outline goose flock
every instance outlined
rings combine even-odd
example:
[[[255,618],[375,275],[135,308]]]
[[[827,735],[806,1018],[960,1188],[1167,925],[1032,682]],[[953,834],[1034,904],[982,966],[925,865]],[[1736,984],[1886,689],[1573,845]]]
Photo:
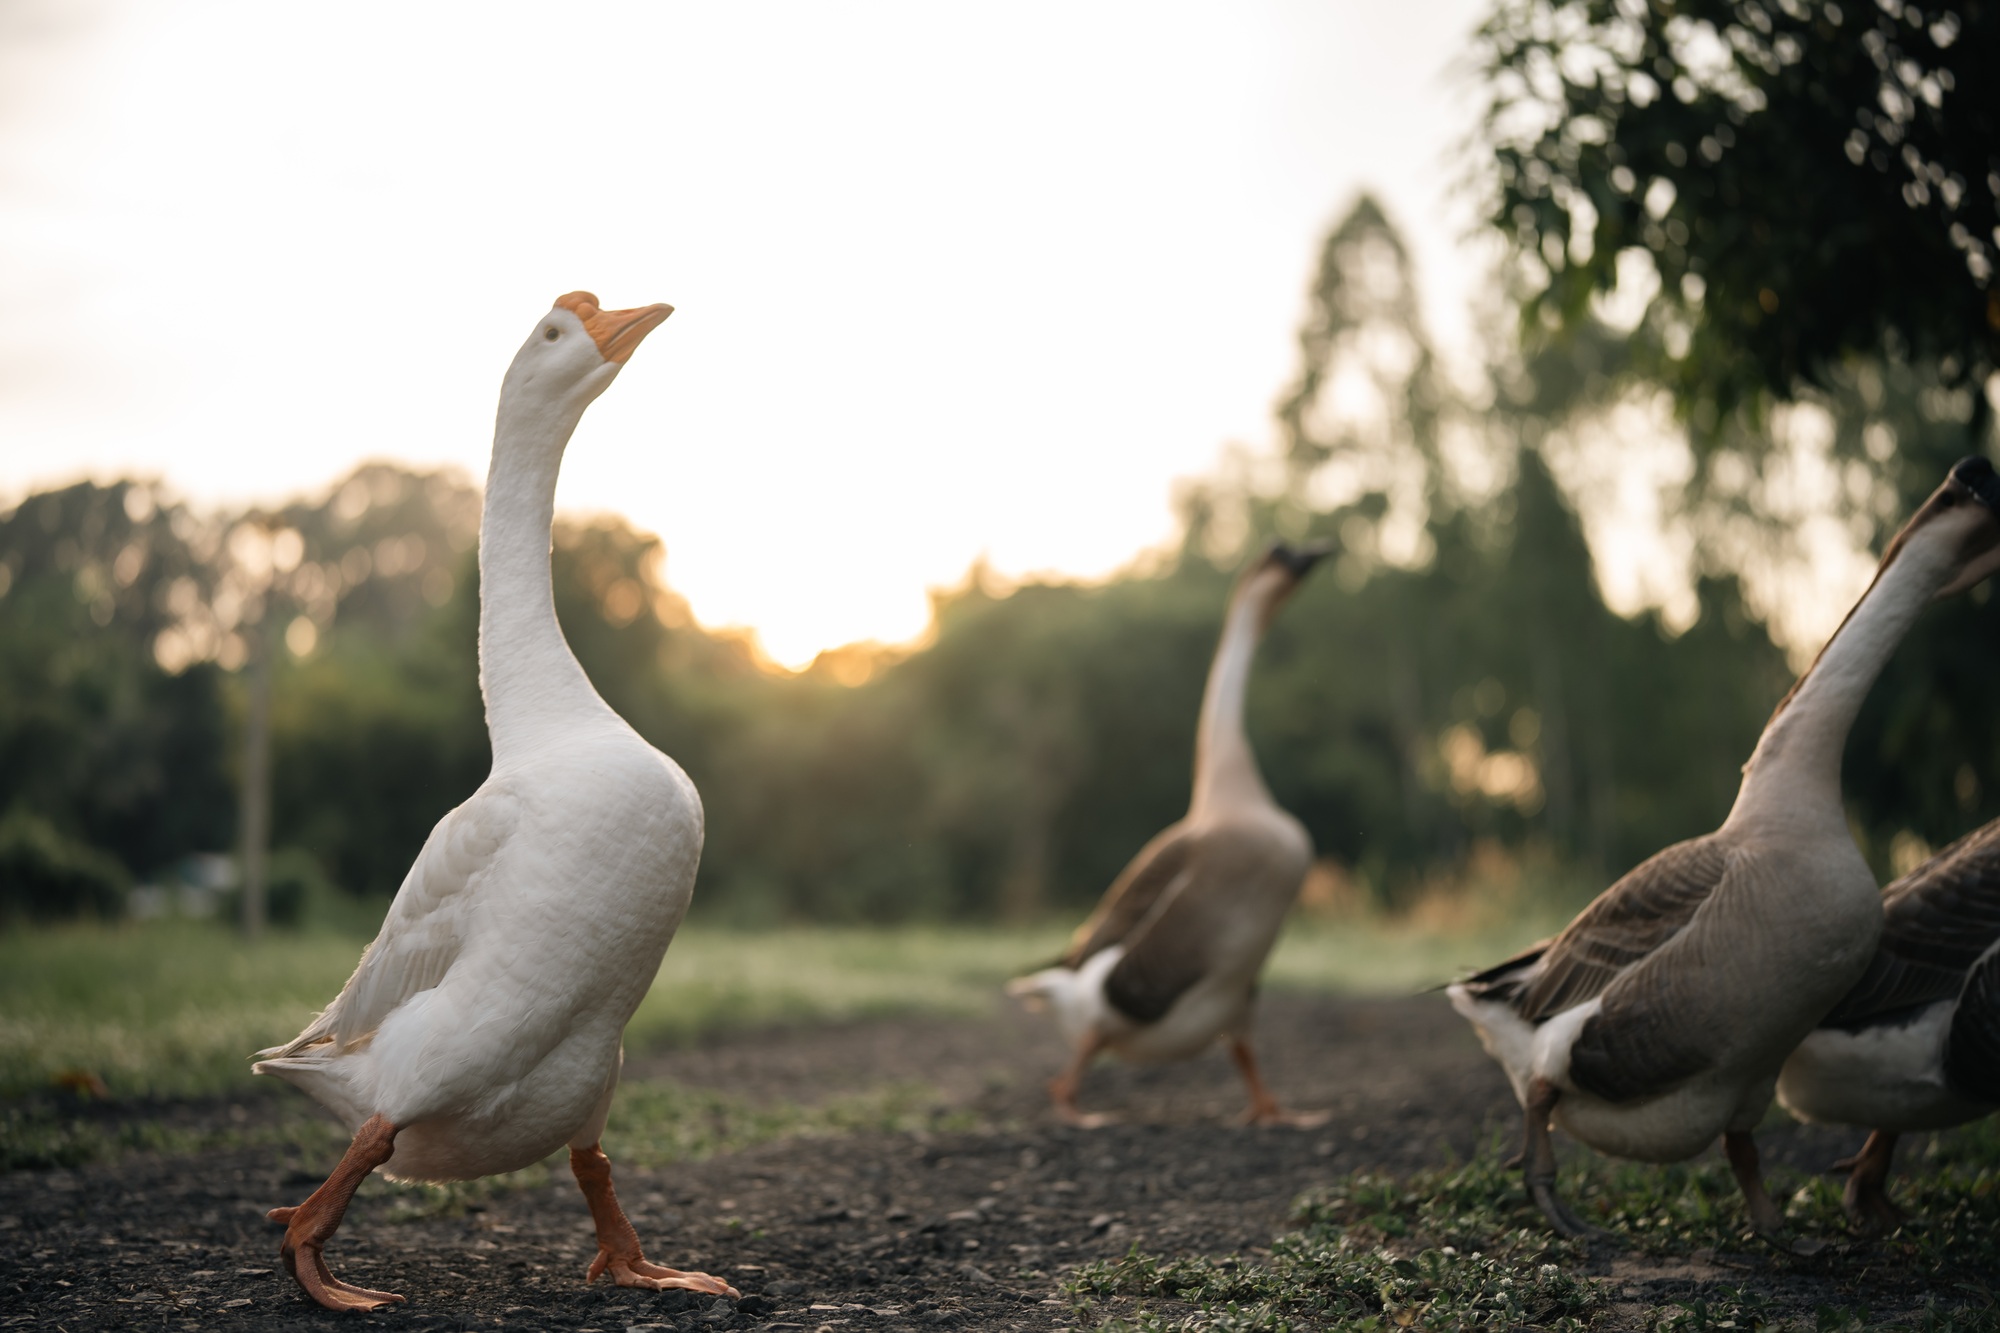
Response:
[[[1752,1133],[1775,1097],[1796,1116],[1869,1131],[1849,1169],[1846,1208],[1864,1229],[1899,1222],[1885,1186],[1898,1134],[1961,1124],[2000,1108],[2000,820],[1880,892],[1848,831],[1840,797],[1841,750],[1865,694],[1927,603],[1972,587],[2000,567],[2000,478],[1983,458],[1963,459],[1891,542],[1871,585],[1771,718],[1746,764],[1734,808],[1715,832],[1666,848],[1611,885],[1558,936],[1449,987],[1449,998],[1505,1072],[1522,1107],[1526,1191],[1559,1233],[1593,1234],[1556,1194],[1552,1126],[1602,1153],[1654,1162],[1684,1161],[1721,1139],[1756,1229],[1777,1238],[1783,1221],[1763,1187]],[[597,694],[561,634],[552,599],[550,555],[556,476],[580,417],[672,307],[605,310],[591,293],[573,292],[539,320],[503,378],[480,532],[480,681],[494,757],[488,780],[435,826],[346,987],[293,1041],[260,1053],[255,1070],[295,1084],[342,1119],[354,1138],[328,1179],[301,1204],[273,1209],[285,1267],[309,1298],[334,1311],[378,1310],[403,1298],[339,1281],[323,1256],[358,1186],[373,1170],[414,1181],[459,1181],[521,1168],[566,1147],[599,1242],[584,1280],[735,1297],[725,1280],[648,1261],[618,1200],[601,1138],[623,1063],[622,1037],[688,907],[704,835],[701,798],[679,766],[641,739]],[[1135,855],[1056,964],[1011,983],[1009,993],[1052,1011],[1073,1052],[1049,1088],[1056,1115],[1081,1127],[1105,1123],[1077,1106],[1083,1075],[1101,1053],[1147,1063],[1187,1059],[1224,1037],[1248,1091],[1251,1125],[1320,1125],[1328,1114],[1286,1111],[1263,1082],[1250,1040],[1258,978],[1313,859],[1311,839],[1263,783],[1243,725],[1248,682],[1261,635],[1324,552],[1277,543],[1252,563],[1234,587],[1201,705],[1189,812]]]

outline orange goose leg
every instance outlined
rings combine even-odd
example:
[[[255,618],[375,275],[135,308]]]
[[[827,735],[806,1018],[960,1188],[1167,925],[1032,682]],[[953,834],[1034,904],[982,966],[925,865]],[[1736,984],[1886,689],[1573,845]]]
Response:
[[[1113,1122],[1111,1116],[1099,1113],[1083,1113],[1077,1105],[1076,1097],[1084,1074],[1095,1057],[1105,1046],[1104,1039],[1093,1031],[1079,1041],[1068,1064],[1047,1086],[1055,1112],[1064,1123],[1086,1129],[1100,1128]]]
[[[597,1143],[586,1149],[571,1148],[570,1165],[591,1210],[600,1250],[587,1271],[586,1284],[608,1271],[617,1286],[659,1290],[676,1288],[737,1299],[741,1293],[724,1281],[706,1273],[682,1271],[651,1263],[643,1257],[637,1234],[618,1202],[612,1183],[610,1160]]]
[[[1896,1131],[1873,1130],[1857,1155],[1834,1165],[1836,1169],[1846,1169],[1850,1173],[1843,1195],[1843,1206],[1852,1221],[1868,1235],[1893,1230],[1908,1221],[1908,1215],[1888,1198],[1886,1183],[1898,1138]]]
[[[323,1307],[338,1311],[371,1311],[405,1300],[400,1295],[353,1286],[333,1277],[322,1256],[323,1247],[336,1231],[353,1195],[365,1176],[392,1157],[397,1127],[378,1113],[363,1124],[327,1181],[299,1206],[270,1209],[267,1218],[288,1228],[279,1250],[284,1265],[305,1292]]]
[[[1249,1091],[1250,1105],[1243,1117],[1242,1123],[1257,1126],[1285,1126],[1307,1129],[1323,1126],[1331,1119],[1331,1111],[1309,1112],[1286,1112],[1262,1080],[1254,1053],[1247,1041],[1240,1037],[1232,1037],[1230,1049],[1232,1058]]]

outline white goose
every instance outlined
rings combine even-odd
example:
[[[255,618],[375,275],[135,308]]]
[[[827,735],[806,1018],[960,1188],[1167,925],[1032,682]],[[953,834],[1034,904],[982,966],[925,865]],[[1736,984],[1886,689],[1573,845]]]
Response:
[[[301,1087],[354,1129],[352,1144],[325,1184],[300,1205],[268,1214],[287,1227],[280,1254],[301,1287],[324,1307],[367,1311],[403,1298],[337,1281],[321,1256],[359,1183],[377,1166],[410,1181],[462,1180],[522,1168],[565,1146],[595,1223],[599,1247],[586,1281],[608,1271],[618,1285],[735,1294],[721,1279],[648,1263],[612,1189],[610,1163],[598,1145],[622,1064],[622,1030],[645,993],[688,906],[703,838],[703,810],[693,785],[676,765],[645,742],[598,697],[564,640],[554,612],[549,561],[554,495],[563,450],[587,406],[610,384],[639,342],[672,312],[666,304],[609,312],[583,292],[561,297],[518,352],[503,381],[480,535],[480,667],[494,762],[488,780],[434,828],[353,976],[327,1010],[290,1043],[266,1052],[255,1069]]]
[[[1663,1162],[1693,1157],[1721,1135],[1755,1227],[1770,1235],[1782,1231],[1781,1218],[1763,1188],[1752,1130],[1766,1110],[1784,1060],[1866,969],[1882,925],[1881,901],[1872,875],[1850,837],[1840,796],[1840,757],[1850,726],[1872,682],[1927,601],[1973,585],[2000,566],[2000,481],[1985,459],[1964,459],[1891,543],[1869,589],[1772,717],[1746,767],[1735,805],[1717,832],[1666,848],[1613,884],[1557,938],[1448,989],[1451,999],[1506,1071],[1525,1112],[1524,1169],[1529,1192],[1559,1232],[1589,1233],[1556,1196],[1550,1120],[1589,1146],[1620,1157]]]
[[[1064,1035],[1075,1045],[1071,1062],[1048,1087],[1056,1110],[1069,1123],[1096,1127],[1107,1118],[1081,1113],[1075,1099],[1083,1073],[1101,1051],[1146,1064],[1191,1058],[1224,1032],[1251,1097],[1250,1123],[1319,1125],[1326,1115],[1286,1113],[1263,1083],[1249,1041],[1257,978],[1310,865],[1313,846],[1303,826],[1276,804],[1260,776],[1244,727],[1245,698],[1256,647],[1273,616],[1324,552],[1276,544],[1250,567],[1236,585],[1206,686],[1198,725],[1193,794],[1188,815],[1151,839],[1118,876],[1059,964],[1010,983],[1008,993],[1052,1008]]]
[[[1802,1120],[1852,1125],[1872,1130],[1851,1168],[1843,1201],[1850,1216],[1866,1229],[1893,1228],[1905,1219],[1885,1191],[1897,1138],[1902,1132],[1942,1129],[1979,1119],[2000,1107],[2000,821],[1994,821],[1957,842],[1885,890],[1883,936],[1864,976],[1787,1060],[1776,1088],[1779,1102]]]

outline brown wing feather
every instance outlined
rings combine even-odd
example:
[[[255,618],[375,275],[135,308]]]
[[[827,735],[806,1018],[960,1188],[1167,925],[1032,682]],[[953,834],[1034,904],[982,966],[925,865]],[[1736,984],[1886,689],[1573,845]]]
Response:
[[[1077,929],[1060,964],[1075,969],[1103,949],[1126,940],[1154,908],[1178,876],[1188,867],[1193,855],[1193,842],[1183,821],[1160,832],[1139,851],[1109,887],[1092,915]]]
[[[1546,939],[1534,944],[1513,956],[1482,971],[1446,984],[1461,986],[1476,999],[1511,1004],[1526,990],[1526,978],[1533,967],[1549,949],[1554,940]],[[1433,989],[1446,989],[1445,984]]]
[[[1109,1005],[1138,1023],[1153,1023],[1164,1017],[1176,1000],[1210,969],[1212,935],[1200,928],[1201,910],[1176,912],[1163,903],[1162,919],[1150,925],[1104,979],[1104,995]],[[1188,896],[1185,888],[1174,899]]]
[[[1275,929],[1303,880],[1310,854],[1249,829],[1211,828],[1187,839],[1190,852],[1184,872],[1126,940],[1126,953],[1108,973],[1104,985],[1105,998],[1117,1010],[1142,1024],[1160,1020],[1177,1000],[1244,940]]]
[[[1618,1005],[1607,999],[1606,1005],[1584,1024],[1570,1050],[1569,1078],[1577,1088],[1608,1101],[1621,1102],[1670,1090],[1710,1066],[1713,1054],[1702,1039],[1710,1034],[1691,1028],[1665,1004]]]
[[[1670,846],[1634,868],[1602,893],[1546,948],[1539,970],[1513,1006],[1524,1018],[1537,1023],[1604,993],[1628,968],[1650,955],[1684,929],[1724,876],[1728,855],[1709,835]]]
[[[1958,996],[1973,965],[2000,937],[2000,821],[1996,821],[1959,840],[1884,891],[1884,932],[1868,970],[1820,1026],[1858,1028],[1901,1011]]]
[[[1716,983],[1738,963],[1733,941],[1744,929],[1765,930],[1779,927],[1769,916],[1778,868],[1754,850],[1738,847],[1727,853],[1711,844],[1700,860],[1688,863],[1687,874],[1714,878],[1673,933],[1650,952],[1624,969],[1598,993],[1599,1007],[1579,1031],[1569,1051],[1569,1078],[1581,1090],[1614,1102],[1659,1094],[1712,1066],[1732,1030],[1729,991]],[[1684,880],[1680,902],[1693,895],[1692,880]]]

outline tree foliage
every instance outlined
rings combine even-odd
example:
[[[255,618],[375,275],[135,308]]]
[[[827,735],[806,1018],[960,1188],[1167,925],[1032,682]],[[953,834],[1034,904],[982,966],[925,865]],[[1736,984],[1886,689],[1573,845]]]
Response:
[[[1510,244],[1525,338],[1499,407],[1530,437],[1555,431],[1635,385],[1664,385],[1685,417],[1700,465],[1675,517],[1694,530],[1697,566],[1714,575],[1808,559],[1796,546],[1806,521],[1842,521],[1855,548],[1877,550],[1960,454],[1993,449],[1992,397],[2000,335],[2000,83],[2000,10],[1983,0],[1923,6],[1896,0],[1500,0],[1479,39],[1490,96],[1484,132],[1495,168],[1491,220]],[[1999,812],[2000,727],[1983,684],[1997,632],[1984,590],[1930,611],[1899,651],[1855,723],[1844,766],[1856,816],[1866,826],[1942,843]],[[1802,476],[1817,469],[1833,490],[1808,503]],[[1786,418],[1767,409],[1784,399],[1808,414]]]
[[[1479,36],[1491,96],[1485,124],[1498,175],[1490,218],[1514,250],[1524,321],[1535,334],[1584,332],[1614,290],[1647,305],[1625,354],[1631,371],[1671,387],[1703,438],[1739,407],[1791,396],[1802,382],[1826,388],[1856,356],[1933,365],[1947,388],[1980,387],[2000,354],[2000,293],[1993,288],[2000,208],[2000,13],[1988,0],[1924,6],[1879,0],[1502,0]],[[1975,393],[1971,429],[1980,440],[1988,407]]]

